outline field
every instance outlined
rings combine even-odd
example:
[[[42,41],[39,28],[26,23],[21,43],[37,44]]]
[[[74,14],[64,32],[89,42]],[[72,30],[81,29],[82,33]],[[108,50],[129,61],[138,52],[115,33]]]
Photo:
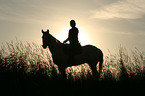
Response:
[[[126,48],[120,46],[118,49],[118,54],[117,52],[114,56],[110,53],[106,56],[104,56],[104,60],[102,73],[99,80],[95,79],[92,77],[90,68],[87,64],[83,64],[78,66],[73,66],[66,69],[67,76],[68,76],[66,81],[62,80],[61,77],[60,73],[57,67],[53,62],[49,51],[43,49],[39,46],[34,43],[21,43],[23,42],[17,40],[16,42],[13,42],[2,44],[0,51],[0,82],[1,92],[0,94],[11,95],[22,95],[26,96],[31,95],[39,95],[43,96],[44,95],[46,96],[51,94],[56,95],[67,95],[71,96],[78,95],[88,95],[90,96],[96,94],[118,95],[131,94],[141,94],[143,93],[142,89],[144,89],[145,83],[145,52],[141,52],[136,48],[133,49],[128,51]]]

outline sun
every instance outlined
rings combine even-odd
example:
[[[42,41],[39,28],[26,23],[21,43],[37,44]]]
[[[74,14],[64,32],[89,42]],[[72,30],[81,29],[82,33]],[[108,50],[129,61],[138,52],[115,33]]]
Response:
[[[89,44],[91,44],[91,41],[86,31],[85,33],[85,30],[82,30],[84,29],[79,27],[78,30],[79,28],[79,35],[78,33],[79,42],[80,42],[82,46]],[[56,38],[61,42],[62,42],[68,38],[69,29],[72,27],[67,27],[63,29],[62,30],[62,31],[56,35]]]

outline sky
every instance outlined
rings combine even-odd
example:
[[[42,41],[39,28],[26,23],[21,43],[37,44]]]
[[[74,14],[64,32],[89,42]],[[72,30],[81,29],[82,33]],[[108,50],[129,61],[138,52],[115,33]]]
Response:
[[[107,54],[109,49],[112,54],[117,52],[120,45],[130,50],[131,49],[137,48],[141,51],[144,51],[145,47],[145,5],[145,0],[0,0],[0,46],[4,42],[9,42],[17,38],[22,41],[27,42],[25,41],[37,43],[38,45],[42,45],[41,30],[42,29],[46,30],[49,29],[51,34],[55,37],[62,42],[67,38],[70,27],[69,23],[72,19],[76,21],[76,25],[79,30],[79,39],[82,45],[90,44],[95,46],[101,49],[105,55]]]

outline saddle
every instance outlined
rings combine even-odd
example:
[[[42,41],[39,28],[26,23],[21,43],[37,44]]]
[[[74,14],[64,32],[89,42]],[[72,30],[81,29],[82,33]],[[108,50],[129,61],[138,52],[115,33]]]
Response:
[[[82,47],[80,43],[72,45],[70,44],[63,44],[63,52],[67,55],[78,55],[82,53]]]

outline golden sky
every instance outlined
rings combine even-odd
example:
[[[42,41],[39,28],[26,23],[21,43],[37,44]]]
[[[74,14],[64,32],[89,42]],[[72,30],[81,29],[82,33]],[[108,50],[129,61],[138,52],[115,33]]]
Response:
[[[136,47],[143,52],[145,48],[145,26],[144,28],[145,22],[145,0],[0,0],[0,43],[7,41],[15,40],[16,37],[23,41],[32,41],[41,46],[41,29],[45,30],[49,29],[51,34],[58,38],[61,42],[67,38],[68,32],[70,28],[69,22],[72,18],[76,21],[79,31],[79,35],[80,41],[82,45],[89,44],[95,45],[97,47],[103,50],[104,53],[107,53],[108,48],[112,53],[116,53],[118,47],[121,45],[129,49],[132,49]]]

